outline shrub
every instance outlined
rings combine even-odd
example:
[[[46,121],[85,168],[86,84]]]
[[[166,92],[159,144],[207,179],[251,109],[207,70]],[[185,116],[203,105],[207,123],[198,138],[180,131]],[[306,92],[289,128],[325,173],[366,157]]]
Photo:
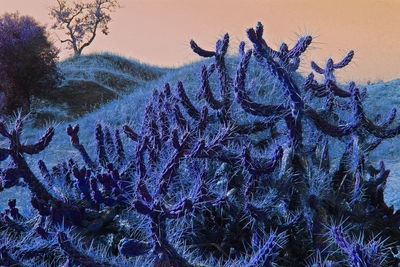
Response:
[[[34,94],[42,94],[55,87],[62,77],[57,70],[56,62],[59,52],[49,40],[44,27],[39,25],[32,17],[26,16],[21,16],[17,13],[7,13],[0,17],[0,91],[4,93],[1,104],[1,113],[8,115],[17,109],[22,108],[24,112],[28,112],[30,105],[30,97]]]

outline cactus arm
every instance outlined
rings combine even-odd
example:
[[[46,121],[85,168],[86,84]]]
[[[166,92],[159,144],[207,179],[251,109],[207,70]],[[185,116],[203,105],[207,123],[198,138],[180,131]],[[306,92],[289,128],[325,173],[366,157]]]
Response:
[[[141,136],[140,136],[132,129],[127,125],[123,125],[123,131],[127,136],[128,137],[132,140],[136,142],[138,142],[141,138]]]
[[[325,70],[320,67],[313,61],[310,62],[312,63],[310,63],[313,70],[318,73],[320,74],[324,74],[325,72]]]
[[[211,90],[209,83],[208,76],[208,72],[205,66],[202,66],[201,75],[201,87],[200,92],[204,95],[205,99],[210,106],[212,108],[216,110],[221,109],[223,106],[223,102],[221,101],[216,100]]]
[[[49,144],[51,142],[53,135],[54,137],[54,132],[55,132],[53,127],[49,127],[46,131],[44,135],[40,138],[38,142],[32,145],[23,145],[21,146],[21,150],[23,153],[30,154],[30,155],[37,154],[44,150]]]
[[[355,85],[353,81],[350,85],[350,91],[354,91],[357,97],[355,98],[357,109],[358,107],[358,115],[361,122],[362,127],[366,129],[367,131],[373,135],[378,138],[386,139],[388,138],[392,138],[398,135],[400,135],[400,125],[396,127],[391,129],[387,129],[387,125],[384,126],[384,127],[376,125],[371,119],[367,118],[367,117],[364,110],[363,109],[358,88],[355,88]],[[387,122],[393,123],[390,121],[394,120],[396,112],[394,110],[389,114]]]
[[[205,83],[201,91],[203,93],[207,93],[206,99],[207,97],[212,103],[212,107],[219,107],[216,109],[221,109],[222,115],[222,120],[229,121],[230,117],[228,113],[230,107],[232,103],[230,89],[233,80],[229,77],[225,62],[225,57],[229,44],[229,36],[227,32],[222,39],[218,40],[216,44],[216,48],[215,52],[207,51],[199,47],[192,39],[191,43],[190,41],[192,50],[196,53],[203,57],[215,57],[215,68],[219,79],[220,87],[220,93],[222,100],[221,102],[215,101],[210,93],[209,87],[207,87],[208,82],[208,77],[206,69],[202,70],[202,79]],[[208,89],[208,92],[204,91]]]
[[[201,133],[206,129],[208,122],[208,109],[206,105],[204,105],[201,111],[200,118],[198,122],[196,130],[200,132]]]
[[[126,157],[125,154],[123,145],[121,139],[120,134],[118,129],[116,129],[114,133],[114,135],[116,142],[116,149],[118,157],[118,161],[120,165],[123,165],[124,162]]]
[[[82,157],[82,158],[84,161],[90,168],[95,169],[97,168],[97,164],[93,161],[90,158],[86,150],[83,146],[84,145],[80,144],[78,135],[77,135],[79,131],[79,125],[76,125],[72,128],[71,124],[70,126],[69,124],[66,130],[67,133],[70,137],[70,141],[73,146],[78,150]]]
[[[283,156],[283,150],[281,146],[280,146],[275,150],[274,155],[271,159],[265,162],[261,163],[252,159],[250,155],[250,151],[248,147],[245,147],[242,152],[241,159],[242,157],[242,164],[249,173],[253,175],[259,175],[272,173],[278,165],[278,164],[281,160]]]
[[[375,125],[370,119],[364,117],[362,123],[365,128],[368,132],[372,134],[376,137],[385,139],[390,138],[392,138],[398,135],[400,135],[400,125],[392,129],[386,129],[386,127],[383,127]]]
[[[255,57],[260,65],[268,69],[279,81],[285,90],[285,94],[289,97],[290,101],[290,105],[292,116],[296,117],[301,116],[304,105],[300,95],[300,91],[296,84],[288,73],[276,62],[268,54],[268,53],[263,45],[262,38],[256,36],[258,35],[253,31],[255,30],[251,28],[247,30],[247,34],[249,38],[252,42],[254,46],[255,52]]]
[[[95,129],[96,149],[98,160],[104,168],[109,160],[106,153],[104,138],[104,133],[102,127],[100,123],[97,123]]]
[[[25,146],[20,143],[20,138],[22,131],[23,124],[21,118],[17,118],[15,125],[15,128],[8,134],[10,143],[8,150],[11,158],[15,165],[18,176],[23,178],[24,182],[27,184],[29,189],[34,197],[41,199],[50,200],[54,199],[53,197],[41,183],[34,174],[31,170],[22,153],[24,153],[23,148]],[[51,138],[54,133],[51,126],[44,136],[37,142],[37,146],[34,146],[36,151],[32,151],[38,153],[44,149],[45,149],[51,140]]]
[[[190,135],[189,133],[185,133],[180,144],[178,149],[176,149],[176,150],[164,168],[160,178],[157,190],[158,194],[163,195],[167,193],[168,187],[171,182],[171,181],[176,175],[177,170],[179,166],[180,160],[184,157],[185,153],[185,149],[187,149],[189,138],[190,140]]]
[[[339,126],[334,125],[330,123],[323,118],[325,117],[321,115],[316,111],[308,106],[306,106],[305,111],[306,118],[310,119],[314,124],[318,130],[322,131],[323,133],[333,137],[340,137],[348,135],[352,133],[359,127],[360,123],[357,121],[347,125]]]
[[[215,56],[215,52],[205,50],[199,47],[195,41],[193,40],[191,40],[190,43],[190,45],[193,51],[194,52],[200,56],[202,57],[206,57],[206,58]]]
[[[196,109],[191,101],[187,95],[185,90],[181,81],[178,81],[177,87],[177,91],[180,98],[180,102],[186,109],[189,115],[195,120],[199,120],[200,116],[200,112]]]
[[[278,52],[269,47],[263,38],[264,27],[263,26],[260,22],[258,22],[256,28],[256,29],[254,32],[254,37],[257,37],[254,39],[258,39],[264,50],[270,57],[275,57],[278,53]],[[249,39],[254,43],[250,38]]]
[[[310,36],[307,36],[300,38],[294,47],[288,52],[287,57],[292,58],[296,58],[300,57],[302,53],[304,53],[311,43],[312,41],[312,37]]]
[[[338,63],[337,63],[332,66],[336,69],[342,68],[348,65],[351,61],[354,55],[354,51],[352,50],[350,50],[346,56]]]
[[[397,115],[397,110],[396,108],[392,108],[392,109],[388,116],[385,120],[381,125],[378,126],[384,128],[385,128],[391,125],[394,121]]]
[[[245,52],[245,42],[243,41],[241,41],[238,48],[238,52],[239,58],[242,58],[244,56]]]
[[[176,104],[175,103],[173,107],[174,117],[176,122],[180,129],[183,131],[189,130],[190,132],[190,128],[188,122],[184,117],[180,110],[179,106]]]
[[[330,86],[329,87],[331,91],[332,91],[335,96],[338,96],[344,98],[351,97],[351,93],[340,88],[334,83],[332,82],[330,82]]]
[[[254,102],[249,97],[246,93],[244,89],[245,89],[245,83],[246,73],[250,58],[252,54],[252,50],[248,50],[242,57],[236,75],[234,85],[234,91],[236,100],[241,106],[245,111],[253,115],[266,117],[269,116],[281,114],[286,110],[283,106],[270,105],[266,105]]]
[[[220,94],[223,100],[223,112],[226,113],[229,108],[231,104],[230,93],[230,88],[233,80],[229,77],[225,62],[225,57],[229,43],[229,36],[227,32],[222,39],[217,41],[216,48],[216,69],[217,73],[220,83]]]

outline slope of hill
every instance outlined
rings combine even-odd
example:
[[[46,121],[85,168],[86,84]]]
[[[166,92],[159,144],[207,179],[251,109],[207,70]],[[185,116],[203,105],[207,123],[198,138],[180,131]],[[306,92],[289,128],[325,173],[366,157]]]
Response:
[[[50,91],[34,100],[33,111],[32,118],[36,119],[34,126],[39,127],[47,120],[64,121],[70,121],[92,111],[98,107],[116,99],[121,98],[149,82],[156,80],[169,71],[169,69],[149,66],[141,64],[139,62],[110,54],[105,53],[103,54],[92,54],[79,57],[73,57],[59,63],[59,66],[65,77],[63,83],[55,90]]]
[[[168,245],[166,251],[175,251],[171,258],[186,250],[195,250],[184,255],[192,262],[216,266],[253,264],[266,246],[252,240],[260,233],[288,221],[291,234],[286,238],[286,231],[278,233],[284,239],[294,240],[296,246],[288,245],[281,255],[292,255],[284,263],[299,258],[308,262],[312,249],[319,250],[319,241],[309,238],[326,233],[319,230],[315,232],[309,225],[328,225],[333,239],[339,232],[340,242],[350,236],[342,226],[342,220],[349,219],[362,236],[355,241],[358,247],[370,248],[381,234],[391,242],[398,240],[398,225],[392,225],[392,212],[381,200],[381,188],[387,186],[385,193],[386,203],[400,209],[400,162],[399,137],[384,142],[368,156],[368,147],[376,140],[365,125],[354,124],[360,114],[357,90],[352,91],[351,98],[334,98],[335,109],[326,111],[326,100],[301,92],[304,102],[303,117],[293,107],[296,85],[303,89],[304,78],[299,74],[288,74],[278,77],[287,81],[283,85],[269,72],[252,60],[246,73],[246,85],[236,92],[243,94],[242,107],[234,100],[229,105],[229,115],[214,110],[221,105],[204,89],[202,97],[197,98],[201,78],[199,74],[204,65],[211,69],[210,61],[204,60],[173,69],[153,67],[110,54],[94,54],[65,60],[59,64],[66,78],[59,88],[37,99],[31,113],[23,121],[24,127],[6,125],[14,130],[10,134],[1,129],[0,148],[11,144],[10,150],[0,150],[3,192],[0,196],[0,211],[5,210],[9,198],[17,198],[17,209],[28,218],[43,216],[36,225],[53,223],[67,233],[66,237],[56,228],[57,241],[40,235],[40,228],[30,228],[31,219],[24,222],[27,229],[18,243],[12,241],[4,230],[1,241],[8,244],[10,251],[21,244],[32,254],[32,246],[25,241],[39,233],[38,242],[58,242],[63,252],[64,238],[76,239],[68,227],[57,225],[70,220],[87,239],[89,249],[78,246],[82,252],[74,253],[97,259],[110,259],[115,266],[148,266],[156,254],[147,255],[150,245],[148,233],[149,229],[153,240],[161,240],[167,235],[175,243],[161,242],[160,247]],[[374,119],[380,112],[382,119],[375,119],[379,126],[393,128],[399,125],[399,119],[384,121],[393,106],[399,107],[400,79],[366,86],[369,94],[362,104],[369,118]],[[220,100],[227,76],[240,86],[227,85],[232,92],[243,85],[244,59],[249,59],[250,52],[242,58],[240,72],[236,77],[238,57],[225,58],[229,71],[211,75],[209,82],[212,93]],[[242,127],[230,130],[226,122],[242,125],[270,118],[271,108],[256,103],[278,105],[291,103],[292,113],[286,108],[277,116],[278,121],[266,131],[244,131]],[[122,133],[115,143],[111,136],[117,128],[121,133],[123,124],[127,124],[143,137],[137,138]],[[70,159],[78,163],[63,176],[54,167]],[[386,183],[386,172],[373,170],[381,159],[392,172]],[[167,81],[171,85],[172,98],[163,97],[153,89],[162,90]],[[187,94],[197,110],[207,105],[213,111],[205,116],[206,108],[194,119],[196,113],[183,91]],[[55,133],[51,140],[42,136],[49,124],[54,125]],[[199,248],[198,244],[212,244],[222,248],[213,258],[215,248]],[[197,211],[187,221],[171,222],[186,216],[189,210]],[[15,216],[14,201],[10,201],[8,213]],[[374,235],[368,244],[364,245],[364,233]],[[244,245],[243,240],[253,245],[236,248],[237,239]],[[76,137],[77,128],[66,130],[68,124],[81,126]],[[306,248],[299,257],[296,250],[300,244]],[[78,139],[88,153],[75,143],[75,148],[70,144]],[[204,121],[220,118],[203,128]],[[147,111],[145,125],[141,128],[145,107]],[[221,206],[216,210],[207,204],[214,202]],[[326,224],[340,219],[339,227]],[[329,252],[335,262],[337,248]],[[341,135],[342,129],[350,129],[350,135]],[[145,250],[136,255],[138,243]],[[21,175],[29,186],[18,182]],[[139,214],[149,217],[151,224],[144,220]],[[179,90],[178,81],[182,82],[184,90]],[[9,153],[14,160],[14,164],[7,159]],[[99,250],[103,244],[105,248],[100,257]],[[219,71],[225,66],[217,61]],[[345,127],[329,126],[331,122]],[[257,224],[266,226],[251,229]],[[14,255],[18,259],[25,252]],[[226,254],[230,258],[220,262]],[[349,85],[338,85],[346,90]],[[16,223],[9,225],[12,232]],[[299,117],[301,124],[294,124]],[[330,247],[330,240],[323,246]],[[91,246],[98,241],[99,247]],[[172,265],[184,266],[180,262]],[[53,169],[50,175],[46,169]],[[344,96],[350,96],[338,90]]]
[[[398,194],[400,190],[400,140],[399,136],[394,138],[383,141],[380,146],[370,154],[371,160],[378,162],[383,160],[388,169],[391,171],[390,174],[385,192],[385,199],[389,205],[394,205],[396,209],[400,209],[400,198]],[[371,114],[381,114],[383,118],[386,118],[390,112],[392,108],[396,108],[399,115],[400,107],[400,79],[396,79],[391,81],[374,84],[367,87],[368,91],[368,96],[364,105]],[[397,126],[400,122],[398,115],[393,125]]]
[[[95,147],[93,140],[95,123],[100,120],[112,129],[119,128],[122,124],[127,123],[136,129],[140,124],[146,103],[154,88],[161,89],[165,82],[169,82],[173,91],[178,80],[182,81],[185,88],[192,98],[200,86],[200,79],[199,75],[202,65],[208,65],[209,61],[205,60],[186,65],[175,69],[160,68],[146,65],[119,56],[108,54],[93,54],[77,58],[70,58],[60,63],[60,67],[65,74],[65,80],[58,90],[51,92],[46,96],[36,101],[32,113],[25,122],[24,138],[28,141],[37,140],[43,134],[50,121],[55,127],[56,133],[46,152],[27,160],[38,174],[37,160],[42,159],[50,166],[54,166],[60,161],[70,157],[80,162],[80,156],[70,143],[65,130],[68,125],[80,124],[79,138],[82,144],[87,147],[89,153],[94,153]],[[400,107],[400,78],[389,82],[367,85],[368,95],[365,107],[371,114],[382,113],[383,118],[394,107]],[[400,163],[397,162],[400,157],[400,150],[397,138],[385,142],[371,155],[374,161],[384,160],[388,167],[392,171],[388,183],[388,190],[385,191],[388,202],[400,209],[400,199],[396,195],[396,191],[400,189]],[[248,71],[248,83],[255,91],[260,92],[257,97],[262,100],[281,99],[282,93],[276,87],[275,79],[267,72],[255,67],[256,63],[252,62]],[[230,57],[227,61],[227,65],[231,72],[235,71],[238,62],[236,57]],[[6,205],[8,198],[0,194],[0,210]],[[26,195],[26,189],[13,189],[9,192]],[[304,79],[298,74],[295,78],[300,85]],[[216,86],[217,79],[210,79],[211,86]],[[130,143],[123,135],[124,143]]]

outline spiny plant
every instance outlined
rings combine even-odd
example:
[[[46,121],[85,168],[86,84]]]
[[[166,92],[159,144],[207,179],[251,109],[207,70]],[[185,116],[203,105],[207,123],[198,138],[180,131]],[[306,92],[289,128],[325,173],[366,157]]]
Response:
[[[12,129],[8,130],[4,123],[0,123],[0,134],[9,141],[9,148],[0,148],[0,161],[10,160],[9,166],[1,170],[1,190],[17,186],[26,186],[30,192],[33,215],[21,216],[14,200],[9,200],[8,207],[0,216],[0,265],[124,266],[307,266],[397,266],[400,235],[400,212],[386,205],[383,195],[389,174],[383,162],[377,167],[367,159],[369,155],[383,140],[400,135],[400,126],[391,127],[397,114],[395,108],[385,120],[368,118],[362,106],[366,91],[361,92],[353,81],[344,89],[336,83],[334,71],[349,64],[353,56],[352,51],[336,65],[330,58],[324,70],[313,62],[312,68],[326,79],[320,85],[311,74],[299,84],[294,77],[300,56],[312,42],[312,36],[302,37],[291,51],[284,44],[278,52],[271,49],[263,38],[263,27],[260,22],[256,28],[247,29],[247,35],[254,48],[246,51],[244,41],[239,45],[239,62],[234,73],[228,69],[225,58],[229,43],[229,34],[217,41],[215,51],[204,49],[191,40],[191,48],[200,56],[215,59],[210,65],[201,67],[199,88],[195,101],[179,80],[173,92],[168,82],[160,90],[154,89],[145,110],[141,127],[125,124],[122,129],[114,129],[99,122],[95,127],[96,155],[90,155],[79,139],[79,125],[69,125],[66,130],[72,145],[82,157],[82,161],[66,160],[49,170],[43,160],[37,163],[42,177],[35,175],[24,156],[41,153],[49,144],[55,132],[51,126],[35,144],[20,142],[23,131],[22,119],[18,118]],[[265,69],[275,78],[285,100],[265,104],[251,86],[246,86],[250,67]],[[332,164],[332,157],[343,147],[337,167]],[[213,90],[211,80],[217,78],[220,95]],[[122,142],[120,130],[132,144],[132,148]]]

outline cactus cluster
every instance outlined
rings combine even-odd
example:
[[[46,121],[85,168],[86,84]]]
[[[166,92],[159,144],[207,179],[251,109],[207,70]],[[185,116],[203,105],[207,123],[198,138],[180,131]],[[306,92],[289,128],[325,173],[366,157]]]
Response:
[[[396,115],[395,108],[385,120],[368,118],[363,107],[366,90],[361,91],[353,81],[344,89],[336,83],[334,71],[349,64],[354,54],[353,50],[337,64],[330,58],[324,70],[312,61],[312,69],[326,79],[321,84],[315,81],[312,73],[300,84],[293,78],[302,54],[312,42],[312,36],[302,37],[290,51],[284,43],[277,52],[270,48],[263,38],[262,23],[246,31],[253,48],[246,50],[244,41],[239,45],[239,62],[235,72],[230,72],[226,64],[229,34],[217,41],[215,51],[205,50],[191,40],[191,47],[198,56],[215,59],[210,65],[201,67],[199,89],[194,100],[180,81],[173,91],[168,83],[158,90],[154,89],[146,107],[141,126],[124,125],[116,130],[97,122],[95,128],[96,156],[90,155],[79,139],[79,125],[68,126],[66,132],[73,147],[80,153],[82,161],[66,160],[49,170],[43,160],[37,163],[42,176],[36,176],[25,159],[26,155],[42,153],[50,143],[55,132],[51,126],[35,144],[28,145],[20,141],[24,123],[19,117],[11,130],[0,122],[0,134],[10,142],[8,148],[0,148],[0,161],[10,160],[8,167],[1,170],[1,190],[23,185],[30,191],[33,213],[25,217],[18,212],[15,199],[9,201],[7,209],[0,215],[0,265],[9,266],[43,265],[50,266],[313,266],[397,266],[400,241],[400,212],[386,205],[383,195],[389,174],[383,162],[376,166],[368,160],[369,153],[384,140],[400,135],[400,126],[393,127]],[[245,85],[250,64],[268,71],[276,78],[285,100],[280,103],[262,103],[251,86]],[[332,163],[332,144],[343,149],[337,166]],[[135,149],[129,150],[119,134],[122,130]],[[211,77],[218,79],[219,93],[212,88]],[[62,183],[64,194],[53,188]],[[243,113],[248,120],[243,122]]]

